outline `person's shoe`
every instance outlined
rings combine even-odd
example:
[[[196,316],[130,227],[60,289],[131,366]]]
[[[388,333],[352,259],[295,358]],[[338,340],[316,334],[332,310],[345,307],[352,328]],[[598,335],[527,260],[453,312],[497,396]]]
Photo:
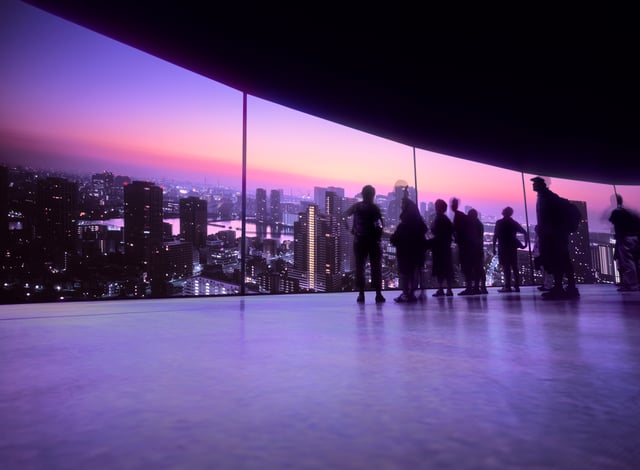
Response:
[[[511,291],[513,290],[509,287],[504,287],[500,289],[499,288],[498,292],[503,293],[513,292]]]
[[[401,303],[405,303],[407,302],[407,298],[404,293],[398,296],[399,297],[394,298],[394,302]]]
[[[519,286],[515,286],[513,290],[515,291],[513,292],[520,292],[520,288]]]
[[[452,296],[454,295],[452,290],[450,289],[448,289],[446,295],[447,296]]]
[[[365,301],[365,295],[362,293],[360,293],[357,298],[357,303],[364,303]]]
[[[458,293],[458,295],[464,296],[473,295],[473,290],[471,289],[464,289],[464,290]]]
[[[479,288],[474,288],[473,290],[472,288],[471,295],[480,295],[481,293],[481,289]]]
[[[383,294],[376,294],[375,301],[375,303],[379,304],[382,303],[383,303],[387,300],[381,295]]]
[[[480,293],[484,295],[488,294],[489,293],[486,287],[481,287],[480,289]]]
[[[555,287],[546,292],[544,292],[541,296],[543,300],[561,300],[566,299],[568,298],[566,293],[563,288],[559,287]]]
[[[618,288],[617,291],[622,292],[635,292],[640,290],[639,288],[635,288],[627,286],[622,286]]]
[[[570,287],[566,289],[565,293],[565,297],[569,299],[575,299],[580,297],[579,290],[575,287]]]
[[[445,295],[445,293],[443,289],[438,289],[433,295],[433,297],[440,297]]]

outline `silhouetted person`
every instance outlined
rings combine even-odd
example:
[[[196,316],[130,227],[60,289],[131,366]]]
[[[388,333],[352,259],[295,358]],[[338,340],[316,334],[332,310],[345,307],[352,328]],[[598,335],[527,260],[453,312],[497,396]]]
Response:
[[[618,261],[621,280],[619,291],[636,291],[640,290],[639,276],[640,272],[640,215],[623,206],[623,199],[621,195],[616,194],[617,207],[611,212],[609,219],[614,228],[615,246],[614,258]]]
[[[467,219],[469,235],[469,267],[471,272],[472,290],[472,294],[487,294],[486,283],[486,272],[484,264],[485,253],[484,252],[484,226],[480,220],[476,209],[470,209],[467,215]]]
[[[508,206],[503,209],[502,214],[503,217],[496,222],[494,230],[493,243],[493,253],[498,255],[499,264],[503,267],[505,281],[504,286],[499,292],[511,292],[512,278],[514,282],[513,287],[516,292],[520,292],[520,277],[518,267],[518,249],[526,247],[529,242],[528,233],[520,224],[512,218],[513,209]],[[517,237],[518,232],[524,235],[524,243],[523,245]]]
[[[397,302],[413,302],[417,301],[415,293],[420,284],[420,277],[425,258],[427,226],[422,217],[417,206],[408,196],[405,189],[405,195],[402,201],[402,210],[399,217],[400,222],[390,238],[390,243],[396,247],[396,254],[398,265],[398,270],[402,292],[400,296],[394,299]]]
[[[565,227],[564,212],[561,198],[549,189],[544,179],[538,176],[531,179],[533,183],[533,188],[537,193],[537,200],[536,205],[538,238],[540,263],[543,268],[553,276],[553,286],[549,291],[542,294],[543,299],[570,299],[579,297],[579,292],[576,286],[574,270],[569,251],[569,232]],[[563,280],[566,276],[567,288],[563,288]]]
[[[386,301],[381,292],[382,286],[382,255],[380,242],[384,224],[380,207],[374,203],[375,189],[372,185],[365,185],[362,190],[362,196],[363,200],[354,204],[345,211],[345,224],[348,217],[353,216],[353,222],[351,231],[354,236],[354,251],[356,266],[356,285],[359,292],[357,302],[362,304],[365,300],[365,266],[368,258],[371,270],[372,288],[376,291],[375,303],[382,303]]]
[[[458,260],[461,270],[462,275],[464,279],[465,289],[457,294],[459,295],[473,295],[472,278],[472,264],[471,243],[469,238],[468,217],[463,211],[459,210],[459,200],[456,198],[452,198],[450,207],[454,215],[452,220],[454,231],[453,237],[458,249]]]
[[[453,262],[451,250],[451,246],[453,238],[453,224],[446,214],[447,208],[447,203],[441,199],[435,200],[435,208],[436,214],[431,226],[431,230],[432,238],[428,240],[428,246],[432,253],[432,274],[436,279],[438,283],[438,289],[433,295],[434,297],[447,296],[453,296]],[[445,295],[445,284],[447,290]]]

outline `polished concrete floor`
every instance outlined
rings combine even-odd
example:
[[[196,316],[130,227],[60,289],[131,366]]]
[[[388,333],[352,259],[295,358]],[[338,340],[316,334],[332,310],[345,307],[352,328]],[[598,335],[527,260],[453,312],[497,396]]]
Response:
[[[386,292],[387,303],[375,305],[370,293],[364,306],[357,304],[353,293],[90,302],[0,306],[0,469],[457,469],[525,468],[536,469],[640,469],[640,292],[618,293],[614,286],[581,286],[579,301],[543,301],[534,287],[524,288],[520,294],[502,294],[493,289],[484,297],[428,298],[423,304],[394,304],[395,292]]]

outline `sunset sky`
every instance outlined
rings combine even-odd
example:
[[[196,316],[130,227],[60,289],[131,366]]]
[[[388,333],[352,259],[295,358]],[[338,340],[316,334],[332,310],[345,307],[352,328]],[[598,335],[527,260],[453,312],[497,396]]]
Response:
[[[242,162],[242,93],[15,0],[0,2],[0,63],[2,70],[0,93],[0,163],[90,172],[110,171],[139,179],[184,181],[240,187]],[[382,195],[393,190],[394,183],[401,179],[414,186],[414,149],[335,124],[250,96],[248,100],[247,183],[250,192],[259,186],[297,195],[313,193],[313,186],[343,186],[347,196],[354,196],[364,184],[373,184]],[[506,204],[515,208],[515,217],[524,222],[523,183],[521,174],[419,149],[416,153],[417,182],[420,202],[455,196],[484,213],[498,214]],[[614,189],[610,186],[553,179],[552,189],[572,199],[587,200],[590,219],[602,219]],[[631,205],[640,200],[640,188],[631,186],[621,191]],[[532,175],[525,175],[528,205],[536,200],[528,180]]]

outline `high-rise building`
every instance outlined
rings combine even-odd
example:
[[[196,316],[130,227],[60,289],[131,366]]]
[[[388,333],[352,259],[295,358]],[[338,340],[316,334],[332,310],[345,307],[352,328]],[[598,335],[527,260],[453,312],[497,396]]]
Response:
[[[208,209],[207,201],[194,196],[180,199],[179,203],[180,225],[180,238],[185,241],[190,242],[195,249],[198,249],[205,246],[208,226],[207,207]]]
[[[8,239],[9,231],[9,219],[8,215],[9,209],[9,184],[8,167],[0,165],[0,248],[3,248]]]
[[[257,188],[256,191],[256,214],[255,212],[256,223],[265,223],[268,221],[267,200],[267,194],[266,189],[262,188]]]
[[[78,184],[64,178],[56,177],[49,177],[38,181],[36,195],[36,214],[35,235],[36,239],[42,246],[44,256],[52,260],[56,267],[65,268],[69,256],[76,252],[78,213]]]
[[[349,239],[343,217],[343,204],[344,198],[333,191],[327,191],[325,194],[325,233],[322,238],[322,242],[325,246],[325,255],[323,259],[324,263],[325,286],[327,291],[340,291],[341,283],[343,269],[346,263],[345,253],[348,248],[344,243]]]
[[[194,259],[194,251],[191,243],[183,241],[169,241],[163,243],[160,254],[159,265],[161,268],[159,271],[164,278],[164,281],[171,281],[179,279],[183,279],[193,275]]]
[[[146,181],[134,181],[124,186],[124,231],[125,253],[133,263],[141,263],[145,268],[149,267],[153,255],[158,253],[162,246],[163,238],[163,193],[161,187]]]
[[[299,220],[294,223],[294,276],[298,277],[300,288],[304,290],[317,291],[319,286],[317,280],[318,273],[317,244],[318,217],[318,206],[314,204],[309,204],[305,211],[299,214]]]
[[[274,224],[279,224],[283,222],[282,213],[281,200],[282,190],[271,190],[270,195],[269,205],[271,220]]]
[[[585,201],[570,201],[577,206],[581,214],[582,218],[577,231],[573,233],[569,236],[570,251],[575,272],[576,282],[581,283],[594,283],[594,276],[591,252],[589,244],[588,218],[587,211],[587,206]]]
[[[321,211],[324,211],[325,197],[326,192],[332,192],[336,194],[340,199],[344,199],[344,188],[330,186],[328,187],[314,187],[314,203],[318,205]]]

